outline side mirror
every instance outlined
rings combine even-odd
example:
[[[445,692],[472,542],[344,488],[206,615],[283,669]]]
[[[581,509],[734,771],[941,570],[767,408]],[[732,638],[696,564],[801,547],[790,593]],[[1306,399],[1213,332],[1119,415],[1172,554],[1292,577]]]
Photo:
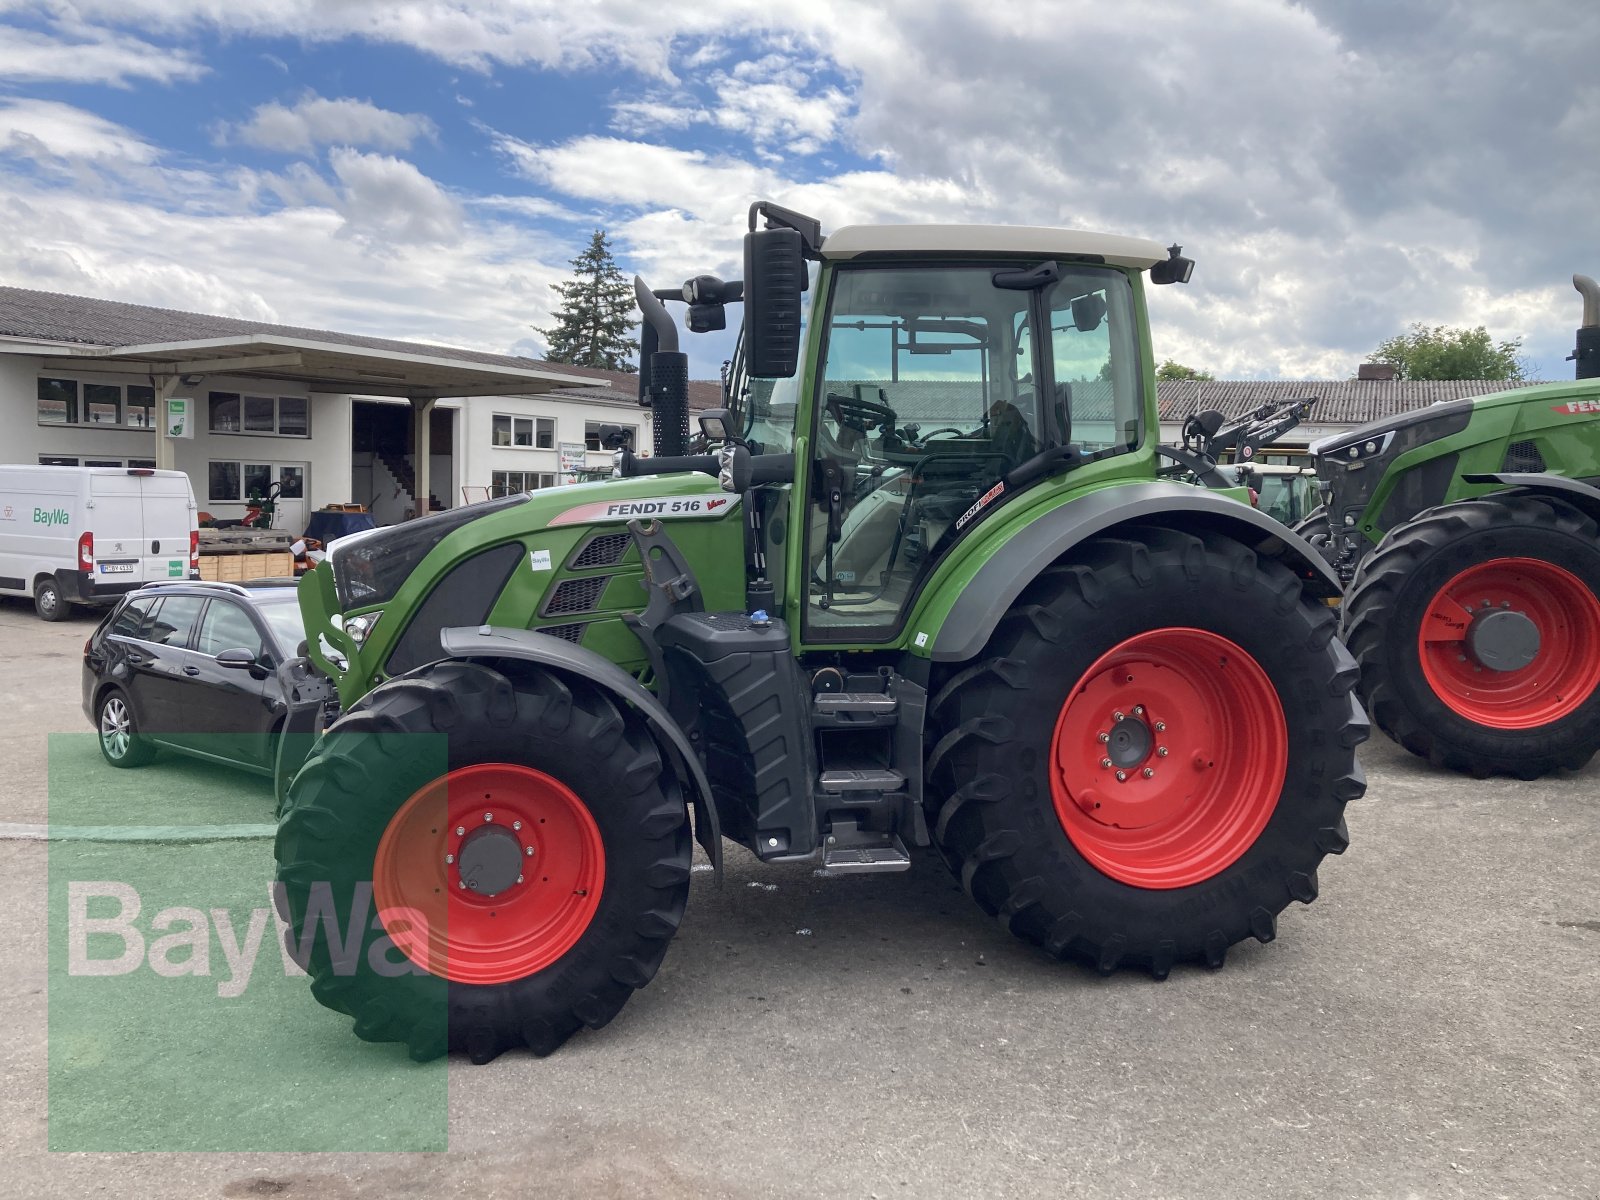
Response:
[[[1182,283],[1187,284],[1191,279],[1194,267],[1194,261],[1181,255],[1181,245],[1174,244],[1168,248],[1169,258],[1154,264],[1150,270],[1151,283],[1159,285]]]
[[[215,661],[224,668],[247,670],[256,665],[258,656],[254,651],[242,647],[224,650],[215,656]]]
[[[796,374],[800,349],[803,294],[807,280],[802,233],[786,227],[747,232],[744,244],[744,272],[745,338],[748,374],[757,378],[791,378]]]

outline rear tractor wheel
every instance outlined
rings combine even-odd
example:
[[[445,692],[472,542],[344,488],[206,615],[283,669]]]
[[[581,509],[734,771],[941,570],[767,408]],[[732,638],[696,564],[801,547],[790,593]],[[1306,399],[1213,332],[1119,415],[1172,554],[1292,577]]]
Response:
[[[334,724],[290,784],[276,845],[281,902],[291,941],[321,1003],[355,1018],[355,1033],[368,1041],[403,1041],[419,1061],[459,1048],[481,1063],[516,1045],[547,1055],[582,1026],[601,1028],[655,975],[685,909],[692,849],[686,805],[676,775],[641,719],[594,686],[510,662],[501,671],[476,663],[446,661],[382,684]]]
[[[1225,537],[1141,527],[1085,544],[1069,562],[1043,573],[1018,599],[979,658],[946,681],[931,707],[940,735],[928,765],[935,840],[972,897],[1013,932],[1058,957],[1084,960],[1104,972],[1135,965],[1162,979],[1180,961],[1222,966],[1228,947],[1249,936],[1268,942],[1287,903],[1315,899],[1319,862],[1348,845],[1342,807],[1365,790],[1354,752],[1369,727],[1352,694],[1356,673],[1326,606],[1306,595],[1290,570]]]
[[[1442,505],[1393,530],[1359,572],[1345,604],[1346,640],[1360,667],[1362,691],[1377,725],[1404,747],[1438,765],[1480,776],[1507,774],[1525,779],[1583,766],[1600,747],[1600,526],[1562,501],[1525,495],[1503,495]]]

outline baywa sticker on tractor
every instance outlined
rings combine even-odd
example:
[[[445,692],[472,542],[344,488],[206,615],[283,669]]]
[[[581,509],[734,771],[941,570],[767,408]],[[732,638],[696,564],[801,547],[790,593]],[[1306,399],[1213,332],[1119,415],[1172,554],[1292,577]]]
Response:
[[[550,527],[638,519],[658,519],[663,520],[718,517],[726,515],[740,502],[735,496],[710,496],[674,497],[668,496],[594,502],[577,506],[558,515],[549,522]]]

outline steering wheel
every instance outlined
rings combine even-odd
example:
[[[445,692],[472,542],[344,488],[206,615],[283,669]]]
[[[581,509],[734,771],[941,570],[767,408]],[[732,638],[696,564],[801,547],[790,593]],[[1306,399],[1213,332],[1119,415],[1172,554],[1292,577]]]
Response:
[[[825,407],[842,426],[864,434],[875,428],[892,427],[898,415],[887,404],[829,392],[826,398]]]

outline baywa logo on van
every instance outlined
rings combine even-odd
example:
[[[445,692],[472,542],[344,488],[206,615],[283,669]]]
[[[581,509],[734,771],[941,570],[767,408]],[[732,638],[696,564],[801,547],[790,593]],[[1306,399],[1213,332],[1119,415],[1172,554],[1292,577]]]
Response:
[[[46,510],[35,507],[33,511],[33,520],[35,524],[41,524],[47,526],[64,526],[68,525],[70,518],[67,510],[59,508],[52,510]]]

